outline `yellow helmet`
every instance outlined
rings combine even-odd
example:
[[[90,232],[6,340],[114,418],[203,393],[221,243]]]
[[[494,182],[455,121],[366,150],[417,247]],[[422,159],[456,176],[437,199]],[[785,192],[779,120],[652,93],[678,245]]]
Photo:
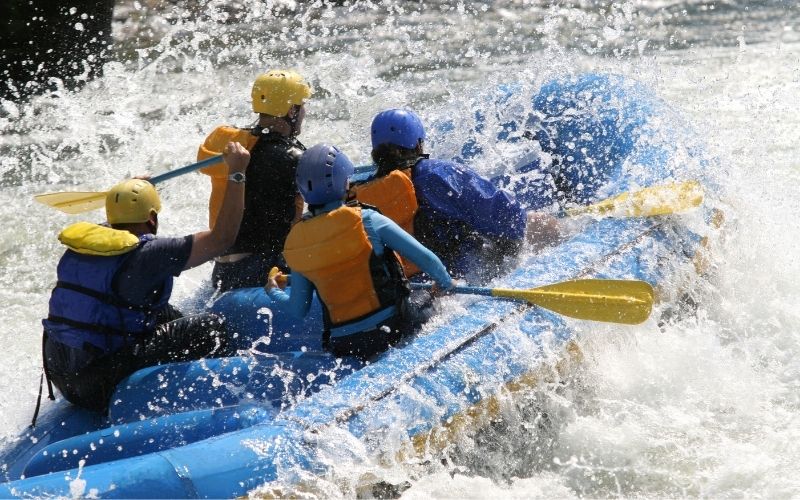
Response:
[[[261,113],[277,117],[285,117],[293,105],[302,105],[312,92],[309,85],[305,83],[302,76],[292,71],[286,70],[272,70],[267,73],[258,76],[253,84],[252,93],[252,107],[254,112]]]
[[[135,179],[129,179],[118,184],[111,188],[106,195],[106,211],[107,221],[111,224],[138,223],[148,221],[152,213],[159,213],[161,209],[161,203],[160,198],[154,186],[145,180]]]

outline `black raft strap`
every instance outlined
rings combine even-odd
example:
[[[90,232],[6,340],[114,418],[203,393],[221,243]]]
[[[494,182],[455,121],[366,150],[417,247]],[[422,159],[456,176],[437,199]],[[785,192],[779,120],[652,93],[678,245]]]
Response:
[[[72,283],[58,280],[55,287],[68,290],[86,295],[104,303],[124,308],[135,311],[146,312],[150,311],[152,307],[146,306],[140,306],[129,304],[112,295],[104,293]]]
[[[47,336],[45,332],[42,337],[42,363],[43,363],[38,394],[35,407],[34,413],[32,418],[31,427],[35,428],[41,406],[41,402],[43,390],[44,381],[47,381],[48,393],[48,398],[51,400],[55,400],[51,382],[47,368],[46,356],[45,351],[45,345]]]
[[[129,332],[112,328],[111,327],[87,323],[60,316],[48,315],[47,321],[64,324],[75,328],[94,332],[107,335],[116,335],[125,337],[138,335],[145,332]]]

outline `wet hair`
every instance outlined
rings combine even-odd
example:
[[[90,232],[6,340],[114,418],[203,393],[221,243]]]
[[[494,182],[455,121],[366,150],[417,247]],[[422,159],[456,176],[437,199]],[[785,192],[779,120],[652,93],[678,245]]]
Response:
[[[420,156],[422,151],[421,144],[414,148],[405,148],[392,144],[384,143],[373,149],[371,154],[373,161],[377,167],[377,176],[381,177],[387,175],[394,170],[401,170],[413,165]]]

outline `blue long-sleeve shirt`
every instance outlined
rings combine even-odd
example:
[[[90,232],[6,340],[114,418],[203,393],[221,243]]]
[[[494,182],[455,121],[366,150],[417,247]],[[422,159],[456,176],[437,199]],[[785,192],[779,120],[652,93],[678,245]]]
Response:
[[[484,236],[497,236],[518,241],[524,237],[527,219],[525,209],[507,192],[498,188],[469,168],[444,160],[421,159],[412,170],[412,179],[421,211],[433,213],[444,219],[463,222],[472,230]]]
[[[395,251],[412,262],[434,279],[441,288],[446,289],[452,287],[452,279],[439,258],[396,224],[388,218],[370,209],[362,209],[362,218],[365,230],[376,254],[380,256],[386,251]],[[273,288],[268,291],[268,295],[273,301],[287,303],[287,310],[295,317],[302,318],[308,313],[313,296],[314,286],[308,279],[300,273],[293,270],[291,280],[291,296],[278,288]],[[322,208],[318,213],[328,212],[342,206],[342,202],[336,202]]]

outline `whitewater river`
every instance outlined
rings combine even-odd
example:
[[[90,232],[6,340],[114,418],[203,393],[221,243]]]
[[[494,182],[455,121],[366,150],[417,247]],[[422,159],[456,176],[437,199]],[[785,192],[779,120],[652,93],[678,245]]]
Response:
[[[3,101],[0,110],[0,306],[0,340],[5,355],[0,366],[0,436],[12,436],[30,422],[40,374],[40,327],[61,249],[54,235],[75,218],[34,203],[31,195],[50,190],[103,190],[124,176],[150,170],[156,173],[193,162],[198,144],[216,124],[250,124],[249,90],[255,74],[272,67],[291,66],[307,76],[315,88],[302,139],[308,145],[325,140],[338,144],[359,164],[368,160],[368,125],[375,112],[387,106],[412,105],[429,121],[454,112],[469,116],[482,93],[503,82],[521,82],[532,91],[549,79],[585,71],[615,72],[639,79],[690,120],[716,162],[727,226],[712,258],[712,280],[696,283],[697,313],[661,327],[653,320],[639,327],[583,329],[580,342],[586,358],[565,381],[504,401],[504,420],[485,433],[463,439],[443,455],[424,460],[385,464],[365,455],[343,462],[330,479],[309,479],[309,490],[321,496],[353,496],[369,477],[397,486],[406,498],[495,496],[532,498],[705,496],[787,498],[800,496],[800,282],[800,208],[798,182],[800,174],[800,12],[794,2],[729,0],[717,1],[641,0],[617,3],[588,1],[379,2],[331,7],[321,3],[240,0],[232,7],[221,1],[205,1],[193,8],[144,2],[118,4],[114,29],[117,61],[107,64],[104,77],[76,93],[61,92],[21,105]],[[162,233],[176,235],[205,228],[208,186],[206,177],[191,174],[163,185]],[[177,282],[176,299],[191,298],[211,272],[207,264],[183,275]],[[479,164],[475,168],[492,173],[495,165]]]

